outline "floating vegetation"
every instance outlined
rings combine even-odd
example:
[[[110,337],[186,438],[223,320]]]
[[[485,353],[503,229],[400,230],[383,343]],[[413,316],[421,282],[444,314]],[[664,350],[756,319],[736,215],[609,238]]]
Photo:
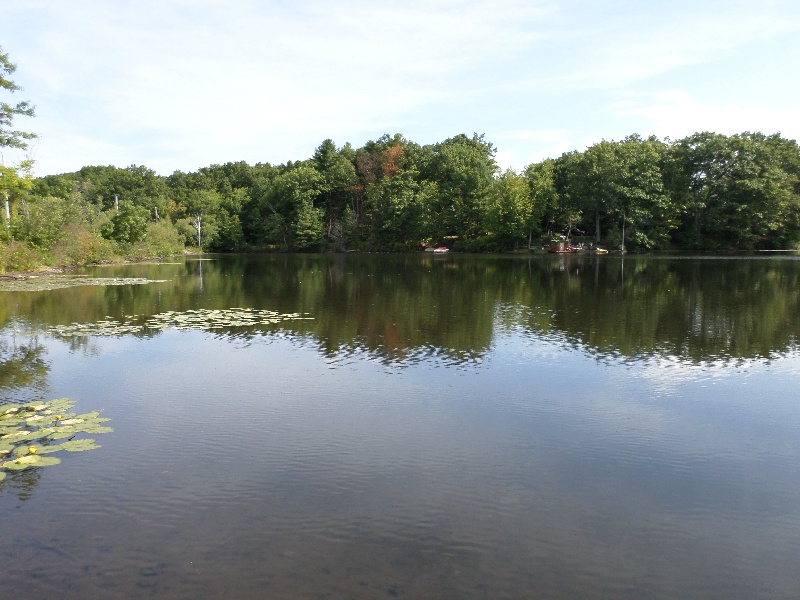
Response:
[[[49,401],[24,404],[8,404],[0,406],[0,481],[6,478],[8,472],[59,464],[61,460],[51,454],[64,451],[79,452],[99,448],[94,439],[88,438],[75,438],[80,434],[97,434],[113,432],[113,428],[102,425],[110,419],[100,417],[100,411],[78,414],[66,412],[75,405],[68,397]]]
[[[132,285],[141,285],[153,283],[162,283],[169,280],[152,280],[144,278],[107,278],[89,277],[77,275],[45,275],[41,276],[33,276],[17,279],[0,279],[0,291],[45,291],[80,286],[109,286]]]
[[[150,331],[161,331],[169,329],[188,330],[203,330],[226,329],[237,327],[242,328],[250,328],[260,326],[273,326],[287,321],[314,320],[306,313],[279,313],[275,311],[249,308],[232,308],[228,309],[198,309],[182,311],[170,311],[153,315],[142,321],[139,315],[126,316],[122,322],[108,317],[104,320],[93,323],[81,324],[75,323],[50,327],[46,333],[61,336],[118,336],[128,334],[138,334]]]

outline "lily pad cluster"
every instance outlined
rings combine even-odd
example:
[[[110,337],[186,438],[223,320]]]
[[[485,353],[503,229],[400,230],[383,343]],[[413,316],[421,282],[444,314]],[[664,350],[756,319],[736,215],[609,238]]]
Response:
[[[52,454],[64,451],[77,452],[99,448],[94,439],[88,438],[75,438],[80,434],[97,434],[113,432],[113,428],[102,424],[111,419],[100,417],[100,410],[81,414],[67,412],[75,405],[68,397],[44,402],[36,402],[22,405],[16,404],[8,404],[0,406],[0,481],[6,478],[8,471],[18,471],[30,468],[59,464],[61,460]]]
[[[152,280],[144,278],[100,278],[75,275],[45,275],[41,276],[31,276],[24,278],[0,279],[0,291],[45,291],[80,286],[104,286],[137,285],[165,282],[169,280]]]
[[[47,333],[63,336],[113,336],[143,333],[147,331],[161,331],[173,328],[181,330],[193,329],[200,330],[222,329],[236,327],[272,326],[286,321],[313,320],[307,313],[279,313],[275,311],[250,308],[230,308],[228,309],[192,309],[184,311],[169,311],[150,316],[142,324],[139,315],[126,316],[123,321],[110,318],[93,323],[62,325],[49,328]]]

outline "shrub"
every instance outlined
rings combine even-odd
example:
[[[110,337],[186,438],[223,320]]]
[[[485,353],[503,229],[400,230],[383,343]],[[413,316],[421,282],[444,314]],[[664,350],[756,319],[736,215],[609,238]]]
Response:
[[[43,262],[38,253],[21,242],[13,241],[7,244],[0,244],[0,272],[22,272],[35,270],[41,266]]]
[[[54,247],[52,252],[56,263],[68,266],[81,266],[106,262],[114,258],[114,247],[113,243],[86,229],[77,225],[73,225],[64,228],[61,240]]]
[[[148,224],[148,230],[144,242],[144,244],[150,257],[159,256],[169,256],[183,253],[184,248],[183,237],[173,224],[166,220]]]

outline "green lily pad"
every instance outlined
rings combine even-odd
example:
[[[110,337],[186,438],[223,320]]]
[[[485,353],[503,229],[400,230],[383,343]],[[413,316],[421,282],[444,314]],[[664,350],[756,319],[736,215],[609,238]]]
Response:
[[[42,450],[43,446],[33,445],[26,445],[15,447],[13,454],[17,457],[23,456],[29,454],[37,454]]]
[[[111,427],[99,425],[92,423],[87,423],[81,426],[79,431],[85,433],[98,434],[107,433],[111,433],[115,430]]]
[[[61,398],[47,402],[35,402],[24,405],[4,405],[0,429],[0,480],[7,477],[6,471],[14,471],[37,467],[59,464],[61,460],[51,455],[61,451],[78,452],[92,450],[100,447],[94,439],[82,438],[72,439],[82,433],[110,433],[114,429],[103,424],[111,419],[100,417],[101,411],[92,411],[78,415],[65,412],[75,404],[69,398]],[[54,444],[52,442],[65,439],[64,443]]]
[[[78,415],[74,418],[84,420],[84,421],[92,419],[96,419],[100,416],[100,411],[95,411],[91,412]]]
[[[0,291],[42,291],[59,289],[78,286],[107,286],[130,285],[139,285],[164,282],[169,280],[150,280],[143,278],[95,278],[76,275],[44,275],[28,277],[30,278],[0,281]]]
[[[61,460],[56,457],[43,456],[36,454],[28,454],[5,462],[0,465],[4,468],[10,470],[23,470],[29,468],[55,465],[60,464]]]
[[[87,438],[83,439],[69,441],[53,446],[45,447],[42,449],[42,453],[51,453],[59,451],[80,452],[100,448],[101,446],[97,445],[95,439]]]
[[[36,433],[26,430],[22,429],[2,436],[2,441],[7,442],[13,442],[28,439],[29,434]]]
[[[0,405],[0,419],[7,415],[15,414],[19,409],[19,405],[11,404],[7,404],[3,405]]]
[[[68,398],[58,398],[60,399],[55,399],[48,402],[48,411],[61,412],[65,411],[74,406],[74,401]]]
[[[306,314],[295,313],[281,314],[274,311],[249,308],[231,308],[227,309],[190,309],[182,312],[170,311],[150,316],[142,323],[139,315],[124,317],[125,321],[117,321],[108,316],[105,320],[83,324],[75,323],[51,327],[48,332],[55,335],[66,336],[113,336],[150,331],[161,331],[172,328],[180,330],[192,329],[209,330],[274,325],[282,321],[314,319]],[[139,320],[136,324],[133,319]]]

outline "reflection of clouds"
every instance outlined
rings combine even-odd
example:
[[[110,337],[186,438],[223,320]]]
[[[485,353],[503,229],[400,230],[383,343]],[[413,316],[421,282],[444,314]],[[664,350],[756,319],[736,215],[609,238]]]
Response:
[[[647,337],[638,336],[629,330],[627,321],[614,324],[599,334],[594,328],[605,325],[604,319],[612,319],[607,315],[591,314],[589,319],[581,320],[559,318],[559,309],[569,313],[570,305],[563,309],[500,303],[495,308],[493,327],[495,337],[502,335],[514,335],[560,347],[569,347],[590,355],[600,362],[612,365],[642,365],[655,371],[655,376],[660,376],[663,369],[680,366],[681,378],[707,377],[716,371],[720,373],[764,363],[770,364],[790,358],[797,353],[798,347],[791,336],[786,336],[784,346],[781,340],[768,340],[774,347],[768,348],[758,343],[757,334],[738,327],[743,317],[718,308],[686,305],[687,329],[679,331],[671,336],[657,328],[643,330]]]
[[[711,361],[691,362],[681,357],[665,355],[650,357],[643,361],[638,371],[641,376],[655,386],[658,391],[667,391],[686,383],[694,383],[728,378],[734,375],[755,376],[770,373],[797,379],[800,383],[800,353],[794,350],[784,355],[778,355],[769,358],[737,359],[730,358]]]
[[[767,463],[775,468],[792,468],[800,454],[796,439],[796,425],[800,417],[797,400],[800,381],[800,352],[770,360],[715,361],[697,365],[670,356],[636,361],[597,361],[582,348],[569,348],[534,336],[524,337],[512,334],[499,336],[489,361],[491,372],[501,367],[502,390],[508,397],[501,402],[521,418],[550,423],[565,439],[581,441],[563,449],[583,466],[587,465],[587,476],[628,486],[627,479],[646,477],[658,482],[673,481],[676,485],[749,490],[754,482],[771,475],[761,472]],[[524,375],[527,385],[517,380]]]
[[[707,361],[699,363],[686,361],[683,357],[664,355],[649,358],[643,361],[639,370],[640,375],[654,385],[662,392],[676,387],[684,383],[705,381],[730,375],[732,369],[739,373],[752,369],[766,361],[762,359],[754,359],[750,361],[739,360],[733,361],[729,360]]]
[[[474,350],[461,350],[453,348],[444,348],[431,345],[416,347],[400,348],[379,346],[373,347],[356,343],[338,346],[333,352],[320,347],[320,351],[325,354],[327,363],[330,368],[337,368],[364,361],[377,362],[390,369],[401,369],[422,364],[445,367],[453,367],[463,369],[471,369],[479,367],[484,361],[486,355],[482,349]]]

